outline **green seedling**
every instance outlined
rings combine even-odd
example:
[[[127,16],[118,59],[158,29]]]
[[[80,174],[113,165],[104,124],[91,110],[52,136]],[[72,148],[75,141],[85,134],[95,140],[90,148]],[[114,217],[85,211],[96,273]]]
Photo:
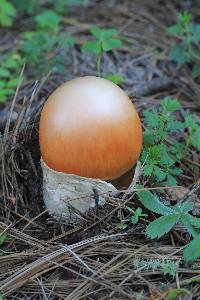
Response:
[[[165,142],[171,134],[177,133],[183,131],[184,127],[184,124],[176,119],[174,112],[180,109],[180,104],[178,100],[167,97],[161,102],[161,107],[154,107],[148,111],[144,112],[144,124],[146,125],[146,129],[144,133],[144,149],[141,156],[141,161],[144,165],[144,176],[149,177],[151,182],[158,183],[162,183],[162,185],[172,185],[176,184],[176,180],[175,176],[180,175],[182,171],[175,165],[176,161],[171,152],[171,148],[166,146]]]
[[[21,58],[18,54],[13,53],[8,55],[7,55],[1,63],[0,72],[0,103],[4,103],[9,95],[14,95],[16,87],[19,81],[19,76],[22,65]]]
[[[194,204],[191,202],[187,202],[179,203],[173,207],[169,207],[160,202],[159,198],[149,191],[147,189],[143,191],[138,191],[137,194],[141,203],[143,204],[143,206],[154,213],[160,214],[162,216],[153,221],[148,225],[146,229],[146,233],[149,238],[159,238],[164,235],[168,233],[178,222],[182,224],[186,229],[190,235],[194,238],[184,250],[184,257],[185,261],[190,261],[200,257],[200,218],[192,216],[189,212],[194,208]]]
[[[145,217],[149,216],[148,215],[144,213],[143,214],[142,208],[139,207],[135,210],[131,209],[133,208],[127,207],[127,210],[132,214],[130,218],[131,223],[135,225],[136,224],[138,223],[140,218]]]
[[[138,223],[140,219],[140,218],[147,217],[148,215],[143,213],[142,208],[139,207],[135,210],[128,206],[125,208],[131,213],[130,222],[134,225]],[[128,226],[128,224],[126,223],[119,223],[117,226],[118,229],[122,229],[122,230],[127,228]]]
[[[176,24],[168,28],[167,31],[171,34],[179,39],[179,42],[173,45],[169,54],[169,58],[175,61],[181,65],[187,63],[192,63],[193,65],[192,71],[193,77],[198,77],[200,74],[200,24],[196,24],[192,23],[192,16],[189,12],[185,11],[178,16]]]
[[[121,40],[118,38],[118,34],[117,30],[113,29],[111,29],[103,30],[96,26],[95,26],[90,29],[91,33],[94,37],[93,41],[88,41],[84,43],[83,48],[84,51],[95,54],[97,57],[97,74],[100,78],[101,74],[101,64],[102,56],[103,52],[111,51],[115,49],[119,48],[123,45],[122,44]],[[106,75],[112,80],[116,82],[122,81],[122,77],[119,77],[119,75]],[[110,77],[110,76],[114,76],[115,77]]]
[[[35,19],[37,26],[37,30],[40,31],[45,32],[49,32],[53,34],[55,34],[60,30],[61,16],[58,15],[58,14],[51,10],[45,10],[45,11],[35,17]]]
[[[182,170],[177,166],[182,159],[186,156],[191,146],[195,148],[198,152],[200,149],[200,127],[191,115],[185,115],[185,121],[179,121],[175,113],[181,109],[179,101],[166,96],[160,106],[156,106],[152,108],[144,113],[144,123],[146,127],[144,134],[144,148],[141,157],[141,161],[144,166],[144,176],[149,178],[150,182],[153,184],[159,184],[167,186],[176,185],[177,181],[176,177],[182,173]],[[176,141],[169,145],[168,140],[172,139],[176,134]],[[182,138],[181,142],[179,142],[179,138]]]
[[[17,15],[17,12],[15,8],[10,1],[5,0],[1,0],[0,3],[0,25],[4,27],[8,27],[12,25],[14,17]]]
[[[148,215],[144,213],[143,214],[142,208],[139,207],[135,210],[131,209],[133,208],[127,207],[126,208],[131,214],[130,218],[130,222],[134,225],[138,223],[140,219],[140,218],[147,217]],[[122,229],[123,230],[127,228],[128,226],[128,224],[126,223],[119,223],[117,226],[118,229]]]
[[[63,58],[56,54],[56,48],[61,48],[67,50],[71,46],[76,43],[76,39],[67,34],[59,34],[60,29],[61,17],[56,13],[50,10],[47,10],[35,17],[36,27],[36,31],[26,31],[22,36],[23,40],[20,47],[20,50],[22,53],[24,63],[32,65],[37,65],[37,73],[46,72],[50,69],[54,67],[57,71],[62,72],[66,71],[63,65]]]
[[[68,48],[76,43],[76,39],[66,33],[60,33],[60,28],[62,20],[62,16],[49,9],[42,9],[42,12],[34,17],[36,29],[32,31],[26,31],[21,34],[21,40],[17,47],[5,56],[1,62],[0,73],[0,102],[5,102],[9,96],[14,95],[18,82],[18,78],[22,67],[25,64],[27,69],[32,66],[31,75],[45,74],[47,72],[51,69],[60,73],[64,73],[66,71],[63,62],[63,55],[68,49]],[[35,5],[37,1],[33,0],[30,1],[30,5],[31,11],[26,10],[24,6],[25,4],[23,0],[19,5],[18,10],[24,12],[33,13],[37,5]],[[1,11],[1,4],[5,2],[4,0],[0,4],[0,14],[4,12],[4,10]],[[62,49],[62,55],[60,55],[60,49]],[[16,5],[16,1],[12,2]]]

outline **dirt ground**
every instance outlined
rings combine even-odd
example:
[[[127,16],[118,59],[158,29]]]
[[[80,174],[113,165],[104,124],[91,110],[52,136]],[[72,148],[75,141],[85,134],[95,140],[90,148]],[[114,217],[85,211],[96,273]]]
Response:
[[[110,27],[117,28],[123,38],[123,48],[104,55],[103,68],[104,73],[121,73],[126,80],[121,86],[131,98],[140,113],[169,95],[180,100],[182,107],[200,119],[200,84],[192,78],[190,67],[186,66],[181,68],[168,59],[169,48],[174,39],[166,31],[166,27],[175,23],[178,12],[189,9],[196,20],[200,15],[200,6],[198,1],[166,1],[130,0],[120,1],[105,0],[101,1],[88,1],[88,6],[78,8],[73,15],[65,19],[62,29],[78,36],[80,45],[75,45],[65,58],[66,74],[62,75],[52,72],[37,80],[31,78],[21,86],[15,97],[0,106],[0,173],[1,177],[0,192],[0,230],[6,233],[7,239],[0,253],[0,292],[4,299],[31,299],[101,300],[150,299],[155,300],[176,298],[167,298],[167,290],[181,288],[183,293],[177,299],[200,299],[200,261],[196,262],[195,267],[186,266],[182,261],[183,246],[190,240],[183,228],[177,228],[169,234],[158,240],[151,240],[146,238],[143,221],[125,231],[118,229],[117,225],[123,210],[124,202],[120,199],[125,199],[126,203],[134,203],[137,208],[137,201],[134,193],[130,195],[123,193],[114,199],[108,196],[106,206],[100,210],[98,215],[90,214],[83,224],[75,226],[60,223],[50,216],[44,206],[42,195],[42,177],[40,163],[40,154],[38,142],[38,122],[43,103],[51,92],[61,83],[77,76],[95,74],[95,58],[81,51],[80,46],[88,35],[88,29],[95,24],[103,28]],[[135,260],[158,260],[164,258],[180,263],[175,278],[163,274],[163,270],[158,268],[154,270],[142,267],[135,268]],[[193,154],[196,162],[195,174],[180,177],[179,185],[188,189],[200,176],[200,159]],[[17,32],[22,29],[16,27],[16,32],[1,30],[0,37],[0,50],[5,47],[9,50],[13,45],[12,41],[17,39]],[[173,196],[168,195],[168,200],[172,201]],[[196,193],[196,202],[200,201]]]

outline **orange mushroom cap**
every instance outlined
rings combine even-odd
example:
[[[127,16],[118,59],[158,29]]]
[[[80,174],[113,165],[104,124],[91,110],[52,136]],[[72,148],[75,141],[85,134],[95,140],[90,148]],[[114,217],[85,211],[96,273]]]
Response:
[[[63,84],[52,93],[46,102],[42,110],[39,128],[39,139],[41,154],[44,161],[51,169],[61,172],[92,178],[98,178],[104,180],[117,178],[129,170],[137,161],[141,152],[142,142],[142,131],[140,119],[136,110],[129,98],[120,87],[108,80],[99,77],[91,76],[86,76],[71,80]]]

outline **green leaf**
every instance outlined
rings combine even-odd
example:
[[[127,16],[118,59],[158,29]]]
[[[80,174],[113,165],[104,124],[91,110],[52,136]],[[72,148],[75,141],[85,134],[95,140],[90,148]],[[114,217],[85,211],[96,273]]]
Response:
[[[89,41],[84,44],[82,48],[83,50],[87,52],[92,53],[98,54],[101,53],[102,48],[101,47],[101,43],[99,41],[93,40],[95,41]]]
[[[181,106],[180,107],[180,103],[177,99],[173,99],[170,97],[165,97],[161,103],[162,106],[165,111],[171,113],[169,112],[174,112],[178,110],[180,110]]]
[[[173,142],[175,143],[170,147],[170,152],[171,154],[176,156],[176,160],[180,161],[182,159],[185,148],[185,145],[181,143],[177,142]]]
[[[154,168],[153,164],[150,164],[150,161],[149,164],[145,165],[144,168],[143,172],[144,176],[151,176],[153,172]]]
[[[8,78],[11,77],[11,74],[9,70],[8,69],[0,68],[0,77],[4,78]]]
[[[13,58],[12,57],[5,59],[2,63],[2,67],[8,69],[14,69],[18,67],[19,65],[20,67],[20,61],[18,60],[14,57]]]
[[[172,275],[170,276],[175,277],[177,271],[178,265],[172,261],[168,260],[166,261],[164,261],[162,265],[162,267],[164,275]]]
[[[187,290],[179,288],[180,289],[172,289],[168,292],[167,299],[165,300],[176,300],[177,298],[178,297],[184,294],[188,294],[188,295],[190,294]]]
[[[195,217],[189,214],[187,216],[190,223],[195,227],[200,229],[200,218]]]
[[[180,24],[176,24],[176,25],[171,26],[167,28],[167,32],[173,35],[178,36],[182,34],[182,26],[181,28]]]
[[[186,128],[185,127],[183,122],[176,121],[172,119],[169,121],[168,127],[167,125],[167,129],[171,132],[182,131]]]
[[[151,160],[154,159],[155,159],[155,160],[157,163],[163,153],[164,147],[164,145],[160,145],[162,144],[158,145],[154,145],[150,147],[149,148],[149,155]],[[165,157],[166,159],[166,154]],[[167,163],[168,165],[168,160]]]
[[[4,245],[3,244],[6,240],[7,236],[4,234],[0,233],[0,246]]]
[[[155,140],[155,138],[153,132],[147,129],[144,133],[143,136],[144,144],[147,145],[153,145]]]
[[[189,129],[195,130],[199,127],[198,126],[192,115],[188,114],[186,115],[185,116],[185,123],[186,127],[191,128]]]
[[[0,100],[1,98],[0,102],[1,100],[4,101],[6,97],[4,97],[10,95],[14,94],[14,90],[13,89],[5,88],[2,90],[0,90]]]
[[[114,49],[119,48],[123,45],[122,44],[121,40],[112,38],[104,40],[102,42],[102,47],[104,51],[109,51]]]
[[[6,86],[7,82],[4,80],[0,80],[0,90],[4,89]]]
[[[160,157],[160,163],[169,167],[173,166],[175,162],[169,154],[168,150],[165,145],[162,145],[162,149],[161,147],[162,151]]]
[[[4,103],[7,99],[6,95],[5,95],[0,92],[0,103]]]
[[[141,203],[148,209],[153,212],[163,215],[173,214],[173,210],[169,207],[166,206],[157,199],[159,198],[150,192],[150,191],[145,190],[143,191],[138,191],[137,194]]]
[[[134,225],[138,223],[139,219],[140,218],[136,215],[132,215],[134,216],[131,216],[131,223]]]
[[[159,114],[153,109],[149,111],[145,111],[143,114],[145,119],[146,124],[147,122],[148,127],[153,128],[157,127],[159,123],[160,119]]]
[[[109,39],[117,35],[118,34],[117,30],[111,28],[111,29],[104,30],[103,33],[103,39]]]
[[[187,11],[183,11],[185,12],[180,13],[178,17],[178,22],[179,20],[182,24],[183,25],[188,25],[189,23],[192,19],[192,14]]]
[[[177,185],[177,181],[176,178],[171,175],[168,174],[167,176],[167,180],[163,183],[163,185],[172,186]]]
[[[124,82],[124,79],[122,75],[118,74],[109,74],[104,77],[104,78],[109,80],[118,85],[119,84],[120,84]]]
[[[199,235],[195,237],[188,245],[184,250],[183,257],[186,262],[190,262],[195,260],[200,257],[200,235]]]
[[[148,237],[153,238],[159,238],[163,235],[169,232],[179,219],[179,214],[170,214],[163,216],[150,223],[147,227],[146,232]]]
[[[179,205],[179,203],[174,207],[177,208],[179,209],[179,212],[183,213],[187,213],[193,209],[194,208],[194,204],[191,202],[186,202],[188,201],[181,203]]]
[[[13,19],[17,14],[15,7],[9,2],[6,0],[1,0],[0,3],[0,24],[3,26],[11,26],[13,21]]]
[[[45,30],[49,30],[55,33],[58,32],[59,28],[59,24],[61,21],[61,17],[56,13],[52,10],[45,10],[45,11],[35,17],[35,19],[37,23],[39,29]]]
[[[139,206],[134,212],[130,207],[129,210],[127,206],[127,209],[132,213],[134,214],[131,216],[131,223],[133,224],[137,224],[139,220],[140,217],[146,217],[147,215],[148,214],[143,214],[142,210]]]
[[[102,30],[98,27],[97,26],[93,26],[90,30],[94,37],[95,36],[97,39],[101,39],[103,34],[103,30]]]
[[[182,215],[181,216],[181,221],[184,225],[187,230],[190,234],[191,235],[194,237],[196,237],[198,234],[198,232],[195,227],[191,224],[190,219],[189,217],[188,219],[188,214],[184,214]]]
[[[16,87],[19,81],[19,79],[17,78],[13,78],[15,79],[12,79],[8,81],[6,86],[9,88],[11,88]]]
[[[172,168],[174,169],[170,169],[170,174],[177,175],[177,176],[181,174],[182,174],[182,170],[179,168]]]
[[[63,49],[67,49],[71,46],[72,46],[77,43],[77,41],[74,37],[64,34],[60,36],[58,40],[58,42],[59,46]]]
[[[155,166],[154,169],[154,173],[158,182],[160,182],[164,180],[166,178],[167,174],[159,167]]]
[[[184,63],[188,62],[188,59],[185,52],[185,47],[183,45],[179,44],[175,45],[173,45],[169,54],[169,58],[175,61],[180,64],[184,64]]]

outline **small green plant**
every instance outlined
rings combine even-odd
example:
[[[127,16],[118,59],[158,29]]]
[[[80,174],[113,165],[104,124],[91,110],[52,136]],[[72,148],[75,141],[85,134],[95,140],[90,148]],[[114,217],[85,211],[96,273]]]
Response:
[[[14,16],[19,13],[32,14],[35,25],[36,28],[31,31],[26,31],[21,34],[21,40],[15,49],[2,58],[0,72],[0,102],[4,102],[10,96],[14,94],[17,85],[20,72],[23,65],[26,65],[26,70],[31,68],[31,76],[40,74],[44,74],[51,69],[58,72],[63,73],[66,71],[63,62],[64,56],[68,50],[68,48],[76,43],[76,39],[68,34],[66,33],[61,33],[61,28],[62,16],[54,10],[55,5],[62,3],[65,5],[69,5],[78,4],[78,1],[57,1],[56,4],[53,1],[49,0],[45,2],[47,6],[52,7],[54,9],[46,9],[42,4],[38,7],[38,1],[34,0],[30,0],[27,7],[27,1],[21,0],[22,1],[13,0],[9,1],[5,0],[0,0],[0,24],[7,26],[13,25],[11,16]],[[41,12],[35,15],[39,10]]]
[[[37,26],[37,30],[39,31],[50,32],[55,34],[59,31],[60,27],[60,23],[62,18],[56,13],[54,11],[50,10],[45,10],[45,11],[35,17],[35,19]]]
[[[23,40],[20,47],[24,63],[32,65],[37,65],[37,73],[44,73],[55,66],[57,71],[62,72],[64,71],[63,66],[63,60],[61,56],[57,55],[56,48],[61,48],[66,50],[76,42],[75,38],[74,38],[67,34],[59,34],[60,28],[61,17],[56,13],[50,10],[46,10],[35,17],[36,27],[36,31],[27,31],[22,34]]]
[[[10,1],[5,0],[1,0],[0,3],[0,25],[4,27],[8,27],[12,25],[14,17],[17,15],[17,12],[15,8]]]
[[[144,113],[144,123],[146,127],[144,134],[144,149],[141,156],[141,161],[144,165],[144,176],[148,177],[151,183],[158,183],[165,186],[176,185],[178,180],[175,178],[183,172],[178,166],[178,162],[185,157],[191,146],[196,148],[196,150],[200,150],[200,127],[191,115],[185,115],[185,120],[181,122],[178,120],[175,113],[180,110],[181,106],[178,100],[169,97],[165,97],[159,106],[154,107]],[[176,141],[169,145],[168,142],[176,134]],[[179,143],[179,138],[182,139]]]
[[[193,239],[185,249],[184,252],[184,257],[185,261],[190,261],[200,257],[200,218],[192,216],[189,212],[194,208],[194,204],[191,202],[185,202],[179,203],[173,207],[169,207],[160,202],[158,197],[154,195],[154,194],[147,190],[139,191],[138,190],[137,194],[141,203],[142,203],[144,207],[155,213],[163,215],[157,219],[153,221],[147,226],[146,231],[147,236],[151,238],[159,238],[170,231],[174,226],[177,222],[182,223],[189,233],[193,238]]]
[[[200,74],[200,24],[196,24],[192,23],[192,16],[189,12],[185,11],[178,16],[176,24],[168,28],[167,31],[171,34],[177,37],[181,41],[176,44],[172,46],[169,56],[170,58],[180,64],[191,63],[193,64],[192,73],[194,77],[198,77]]]
[[[90,30],[95,39],[94,40],[85,42],[82,47],[84,51],[97,55],[97,75],[101,77],[101,65],[102,55],[104,51],[111,51],[115,49],[119,48],[123,45],[122,44],[121,40],[118,38],[118,34],[117,30],[113,29],[111,29],[103,30],[96,26],[94,26]],[[116,75],[108,74],[110,75],[106,75],[108,80],[109,79],[116,83],[117,82],[118,84],[122,82],[123,79],[121,75]]]
[[[133,260],[133,265],[134,269],[137,269],[142,268],[143,270],[154,271],[160,269],[161,269],[164,275],[169,275],[173,277],[175,277],[177,270],[179,267],[179,262],[165,259],[147,259],[137,258]]]
[[[164,185],[172,185],[176,184],[175,175],[179,175],[182,171],[175,165],[176,160],[171,154],[171,148],[165,144],[168,137],[172,134],[179,132],[184,129],[183,123],[177,121],[173,113],[180,109],[180,105],[177,100],[166,97],[161,103],[161,107],[154,107],[148,111],[144,112],[144,123],[147,128],[144,133],[144,149],[141,156],[141,161],[144,165],[145,162],[144,171],[144,176],[148,176],[152,182],[158,183],[162,183]]]
[[[147,217],[148,215],[144,213],[143,214],[142,208],[139,207],[135,210],[131,209],[133,208],[127,207],[127,210],[132,214],[130,218],[131,223],[133,224],[137,224],[138,223],[140,218],[143,217]]]
[[[135,210],[131,209],[133,208],[127,207],[126,208],[131,214],[130,218],[130,222],[134,225],[138,223],[140,219],[140,218],[147,217],[148,215],[144,213],[143,214],[142,208],[139,207]],[[118,229],[126,229],[128,226],[128,224],[123,222],[121,224],[120,222],[117,226]]]
[[[200,234],[199,232],[195,232],[191,235],[193,236],[193,240],[188,244],[184,251],[184,259],[186,262],[190,262],[195,260],[199,258],[200,256]],[[196,224],[196,228],[198,225],[199,224]],[[199,226],[198,228],[200,228]]]
[[[15,93],[15,89],[18,83],[19,79],[20,70],[22,66],[21,59],[21,57],[17,54],[13,53],[8,55],[7,55],[1,63],[0,72],[0,103],[5,101],[9,95],[13,95]]]

